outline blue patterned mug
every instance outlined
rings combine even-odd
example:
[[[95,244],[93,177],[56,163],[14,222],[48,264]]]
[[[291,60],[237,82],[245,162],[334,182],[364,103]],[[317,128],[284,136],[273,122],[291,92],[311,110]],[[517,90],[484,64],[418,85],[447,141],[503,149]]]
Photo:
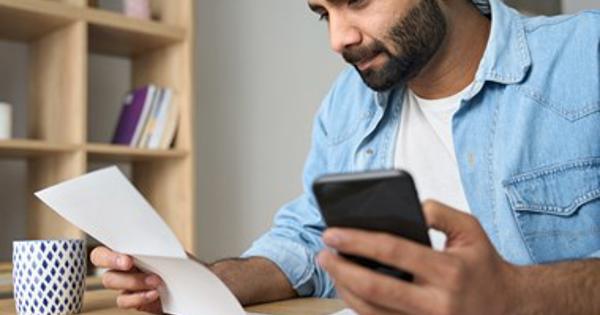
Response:
[[[66,315],[80,313],[82,306],[85,287],[86,263],[86,249],[84,240],[40,240],[36,241],[13,241],[13,275],[14,295],[16,310],[19,315]]]

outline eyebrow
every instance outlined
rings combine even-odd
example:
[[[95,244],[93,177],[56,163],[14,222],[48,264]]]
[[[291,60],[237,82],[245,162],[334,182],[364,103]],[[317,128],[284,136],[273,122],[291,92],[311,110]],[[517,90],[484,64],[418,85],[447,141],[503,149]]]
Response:
[[[308,1],[308,5],[311,11],[318,13],[319,13],[325,9],[322,5],[318,4],[315,4],[310,1]],[[343,2],[346,0],[323,0],[326,2],[332,5],[333,6],[338,6]]]

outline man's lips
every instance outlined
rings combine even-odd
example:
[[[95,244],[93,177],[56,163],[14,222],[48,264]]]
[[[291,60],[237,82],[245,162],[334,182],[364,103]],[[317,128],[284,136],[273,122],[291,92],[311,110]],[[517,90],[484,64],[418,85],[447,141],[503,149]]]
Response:
[[[354,64],[360,71],[364,71],[368,69],[373,63],[377,57],[381,55],[381,53],[377,53],[360,61]]]

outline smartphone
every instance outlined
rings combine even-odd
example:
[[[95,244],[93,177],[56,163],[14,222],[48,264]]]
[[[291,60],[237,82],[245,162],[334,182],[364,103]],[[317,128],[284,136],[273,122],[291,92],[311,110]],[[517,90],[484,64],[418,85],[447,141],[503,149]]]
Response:
[[[401,170],[385,170],[356,173],[326,175],[318,178],[313,184],[312,188],[322,215],[327,226],[334,227],[350,228],[389,233],[431,247],[427,227],[414,181],[408,172]],[[366,258],[340,253],[349,260],[376,271],[408,281],[412,281],[413,275],[409,273]]]

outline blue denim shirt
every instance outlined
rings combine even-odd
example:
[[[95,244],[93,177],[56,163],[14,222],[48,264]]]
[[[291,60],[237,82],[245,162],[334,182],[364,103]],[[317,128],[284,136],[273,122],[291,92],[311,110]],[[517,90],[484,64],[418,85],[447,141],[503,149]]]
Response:
[[[472,87],[465,95],[452,121],[457,159],[466,197],[473,214],[479,220],[498,252],[508,261],[520,265],[535,264],[600,256],[600,11],[590,11],[571,16],[525,18],[497,0],[491,0],[492,27],[490,38]],[[312,146],[304,171],[304,194],[281,208],[275,218],[272,229],[255,241],[243,257],[262,256],[276,263],[287,276],[299,294],[325,297],[335,295],[333,284],[326,274],[315,262],[315,256],[323,247],[321,235],[325,227],[311,191],[312,181],[321,174],[392,168],[396,138],[402,106],[404,87],[398,87],[384,93],[376,93],[365,86],[357,72],[351,67],[341,74],[326,97],[315,119]]]

